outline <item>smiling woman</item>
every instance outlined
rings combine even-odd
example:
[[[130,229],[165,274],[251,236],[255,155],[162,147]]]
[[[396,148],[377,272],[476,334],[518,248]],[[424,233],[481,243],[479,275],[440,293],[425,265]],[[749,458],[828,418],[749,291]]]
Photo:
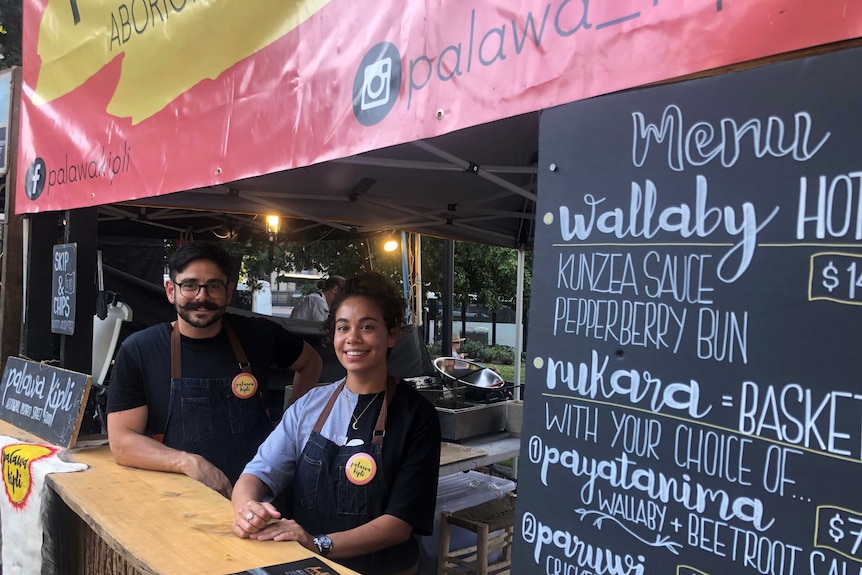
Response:
[[[415,573],[420,548],[415,536],[432,534],[440,454],[440,423],[435,408],[409,385],[389,375],[386,358],[400,335],[406,303],[398,288],[383,275],[372,272],[349,279],[333,303],[325,327],[338,359],[348,374],[343,380],[311,390],[289,407],[282,420],[245,469],[233,490],[234,533],[243,538],[297,542],[360,572],[390,575]],[[293,519],[282,519],[281,512],[267,501],[287,489],[286,496],[293,499]],[[332,501],[330,493],[339,493],[338,501]]]

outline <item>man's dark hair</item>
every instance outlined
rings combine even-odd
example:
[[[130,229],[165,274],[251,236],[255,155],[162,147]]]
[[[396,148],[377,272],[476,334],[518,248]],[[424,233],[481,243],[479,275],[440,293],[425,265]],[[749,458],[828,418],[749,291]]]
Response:
[[[220,245],[211,243],[201,242],[184,243],[169,259],[168,266],[170,278],[175,281],[177,274],[182,272],[188,265],[195,261],[202,260],[207,260],[215,263],[222,272],[228,279],[230,283],[233,279],[233,264],[230,256]]]

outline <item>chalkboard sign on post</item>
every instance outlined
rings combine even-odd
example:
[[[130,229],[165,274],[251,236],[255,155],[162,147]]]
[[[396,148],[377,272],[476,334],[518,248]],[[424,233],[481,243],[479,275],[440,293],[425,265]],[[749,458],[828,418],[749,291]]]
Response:
[[[77,243],[54,245],[52,265],[53,269],[52,278],[52,301],[51,332],[66,335],[74,335],[76,303],[76,287]]]
[[[544,111],[541,118],[539,196],[531,304],[530,353],[526,390],[513,573],[649,575],[862,575],[862,202],[862,50],[854,49],[720,76],[606,96]]]
[[[91,376],[14,357],[8,357],[2,377],[2,402],[0,406],[0,418],[53,444],[67,448],[72,447],[76,442],[91,384]]]

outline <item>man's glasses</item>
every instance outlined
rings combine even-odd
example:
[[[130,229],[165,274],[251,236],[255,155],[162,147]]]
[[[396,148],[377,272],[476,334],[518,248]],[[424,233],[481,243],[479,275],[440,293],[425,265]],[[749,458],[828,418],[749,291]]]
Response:
[[[207,293],[210,297],[217,298],[223,297],[226,292],[227,284],[219,280],[212,280],[205,283],[201,283],[191,280],[180,282],[172,282],[178,286],[181,294],[185,297],[196,297],[199,293],[201,288],[205,288]]]

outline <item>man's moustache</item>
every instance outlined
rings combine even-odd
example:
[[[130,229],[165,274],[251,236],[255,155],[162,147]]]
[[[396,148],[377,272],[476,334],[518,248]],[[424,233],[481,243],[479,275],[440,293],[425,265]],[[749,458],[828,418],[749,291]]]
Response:
[[[195,311],[202,310],[213,311],[221,309],[221,306],[214,303],[204,301],[202,302],[190,303],[181,307],[188,311]]]

